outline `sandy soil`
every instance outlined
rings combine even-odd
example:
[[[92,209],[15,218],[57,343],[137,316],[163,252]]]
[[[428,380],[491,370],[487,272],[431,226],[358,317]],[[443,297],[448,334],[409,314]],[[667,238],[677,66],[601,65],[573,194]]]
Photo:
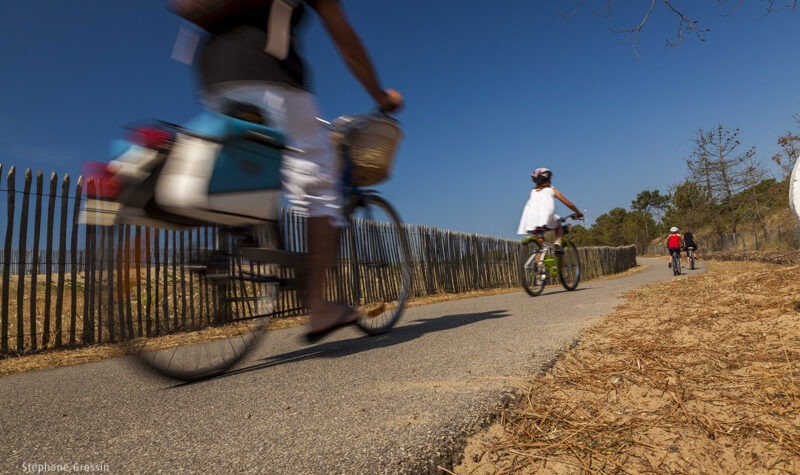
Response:
[[[547,373],[533,378],[524,394],[504,412],[500,421],[470,441],[461,464],[452,471],[457,474],[664,473],[716,474],[721,473],[800,473],[800,265],[790,259],[778,259],[783,265],[754,262],[710,262],[704,274],[679,278],[630,292],[624,304],[583,334],[580,343],[565,354]]]

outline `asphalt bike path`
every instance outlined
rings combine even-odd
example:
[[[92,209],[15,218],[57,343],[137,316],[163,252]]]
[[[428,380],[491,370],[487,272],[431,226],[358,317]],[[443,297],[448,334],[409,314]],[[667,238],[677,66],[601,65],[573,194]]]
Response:
[[[123,358],[0,378],[0,473],[70,472],[148,473],[388,474],[433,472],[463,451],[464,440],[534,375],[577,339],[582,329],[620,304],[623,292],[650,283],[674,278],[664,259],[638,259],[643,269],[620,278],[582,282],[576,291],[567,292],[559,285],[548,285],[541,296],[530,298],[524,291],[411,307],[390,334],[370,338],[349,327],[312,346],[301,343],[302,327],[271,332],[248,359],[222,377],[193,384],[179,384],[151,375]],[[704,271],[700,269],[686,272],[689,276]]]

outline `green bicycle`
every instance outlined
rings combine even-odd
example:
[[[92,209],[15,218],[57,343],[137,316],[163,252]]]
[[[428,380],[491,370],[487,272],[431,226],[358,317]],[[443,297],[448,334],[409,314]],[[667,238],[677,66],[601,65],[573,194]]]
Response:
[[[541,294],[549,278],[558,278],[564,288],[569,291],[575,290],[579,284],[581,269],[579,256],[576,245],[567,237],[572,225],[567,222],[577,219],[575,214],[559,219],[564,233],[561,250],[557,250],[555,244],[545,240],[545,233],[550,229],[545,227],[533,230],[530,235],[523,239],[525,250],[519,267],[520,279],[525,290],[530,296],[537,296]]]

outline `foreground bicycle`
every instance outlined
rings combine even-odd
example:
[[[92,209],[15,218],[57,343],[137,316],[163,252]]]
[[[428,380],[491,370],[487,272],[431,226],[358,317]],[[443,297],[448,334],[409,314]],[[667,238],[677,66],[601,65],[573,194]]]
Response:
[[[294,289],[302,296],[309,262],[305,253],[286,242],[287,235],[279,222],[281,153],[286,147],[279,131],[235,116],[207,113],[184,126],[159,122],[136,130],[137,139],[108,166],[113,172],[108,188],[121,190],[115,198],[99,195],[87,201],[86,221],[92,224],[141,224],[168,228],[216,225],[218,230],[215,247],[202,261],[188,267],[215,290],[214,321],[194,322],[180,314],[142,323],[135,333],[148,336],[132,340],[130,349],[145,366],[168,377],[186,381],[207,378],[225,372],[241,360],[259,342],[274,313],[279,289]],[[374,190],[365,187],[386,180],[401,132],[394,119],[379,112],[322,122],[329,128],[341,160],[345,202],[344,211],[349,223],[340,238],[340,263],[332,272],[349,284],[335,291],[337,300],[354,307],[361,316],[357,326],[370,336],[387,332],[396,324],[404,309],[410,286],[410,250],[400,217],[393,207]],[[208,189],[203,206],[196,206],[192,182],[204,167],[213,169],[206,181]]]
[[[576,216],[572,214],[558,220],[563,229],[562,246],[561,250],[556,250],[553,243],[545,240],[545,233],[550,229],[545,227],[534,230],[522,241],[526,248],[519,266],[520,279],[525,290],[530,296],[537,296],[541,294],[549,278],[558,278],[564,288],[569,291],[576,290],[580,280],[580,261],[577,248],[568,236],[571,226],[570,221],[577,220]]]

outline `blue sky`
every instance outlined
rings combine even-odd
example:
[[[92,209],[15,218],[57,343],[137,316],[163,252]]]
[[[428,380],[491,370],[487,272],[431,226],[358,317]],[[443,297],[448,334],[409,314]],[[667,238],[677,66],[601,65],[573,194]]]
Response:
[[[380,187],[407,222],[466,232],[513,238],[530,187],[530,170],[543,165],[554,170],[554,184],[593,219],[615,207],[628,207],[640,190],[667,190],[686,176],[685,160],[698,129],[722,125],[740,128],[743,147],[755,146],[764,163],[777,151],[777,137],[800,126],[792,116],[800,112],[800,58],[797,54],[799,11],[763,15],[768,2],[751,0],[726,17],[713,1],[673,1],[711,30],[702,42],[690,36],[675,48],[664,46],[678,26],[676,17],[659,5],[637,43],[638,57],[626,36],[612,31],[639,23],[648,1],[615,0],[610,18],[601,13],[605,0],[587,0],[574,16],[561,16],[575,4],[574,0],[489,2],[470,0],[343,0],[343,4],[373,57],[385,86],[400,90],[408,105],[399,115],[406,137],[399,152],[392,180]],[[0,21],[0,55],[5,63],[0,78],[0,163],[77,175],[83,160],[106,160],[109,141],[124,134],[123,125],[147,117],[182,122],[199,112],[191,70],[170,57],[181,22],[157,0],[26,0],[5,3]],[[312,13],[303,47],[313,73],[313,86],[326,117],[368,111],[371,101],[346,70]]]

